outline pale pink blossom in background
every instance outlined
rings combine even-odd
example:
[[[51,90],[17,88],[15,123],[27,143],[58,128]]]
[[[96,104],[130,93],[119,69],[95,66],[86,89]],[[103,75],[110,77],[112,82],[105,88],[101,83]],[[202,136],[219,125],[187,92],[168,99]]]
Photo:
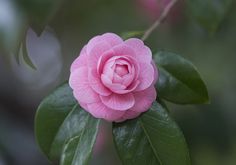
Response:
[[[138,11],[143,14],[151,21],[153,21],[160,17],[160,16],[164,9],[171,1],[172,0],[137,0],[135,1]],[[178,22],[179,22],[182,16],[182,12],[183,4],[180,0],[171,10],[168,17],[172,20],[170,21],[175,23]]]
[[[140,9],[141,10],[149,17],[152,19],[154,19],[158,18],[163,10],[166,6],[171,0],[137,0],[137,3]]]
[[[94,146],[94,147],[93,151],[95,155],[98,155],[104,148],[104,146],[108,145],[105,143],[109,140],[108,137],[110,132],[108,132],[107,126],[103,123],[101,124],[100,125],[99,130],[97,135],[96,142]]]
[[[125,120],[134,118],[138,116],[149,109],[152,103],[156,98],[156,91],[154,87],[158,76],[156,67],[152,60],[152,51],[139,39],[133,38],[123,41],[120,37],[113,33],[105,33],[105,34],[92,38],[83,48],[78,58],[77,57],[71,66],[71,72],[69,80],[69,83],[73,91],[74,96],[83,108],[97,118],[102,118],[108,121],[113,121],[120,122]]]

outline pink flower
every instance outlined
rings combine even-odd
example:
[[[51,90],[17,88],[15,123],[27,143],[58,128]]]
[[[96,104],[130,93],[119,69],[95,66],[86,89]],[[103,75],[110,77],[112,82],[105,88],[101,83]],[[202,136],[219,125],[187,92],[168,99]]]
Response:
[[[102,118],[108,121],[114,121],[119,122],[137,117],[143,112],[147,111],[150,107],[152,103],[156,98],[156,92],[154,85],[157,80],[157,70],[152,60],[152,53],[148,47],[139,39],[133,38],[123,41],[118,35],[111,33],[105,33],[105,34],[92,38],[83,48],[78,58],[72,63],[69,83],[73,91],[74,96],[82,107],[96,118]]]
[[[139,12],[143,15],[144,15],[152,22],[158,18],[159,18],[161,14],[163,11],[171,1],[172,0],[134,0],[135,4],[137,7],[138,12]],[[184,3],[181,1],[180,1],[173,7],[168,15],[167,19],[170,19],[166,22],[170,22],[172,24],[180,23],[181,24],[183,20],[183,13]]]
[[[152,20],[154,20],[158,18],[163,10],[171,0],[135,0],[138,2],[136,2],[141,11],[142,11]]]

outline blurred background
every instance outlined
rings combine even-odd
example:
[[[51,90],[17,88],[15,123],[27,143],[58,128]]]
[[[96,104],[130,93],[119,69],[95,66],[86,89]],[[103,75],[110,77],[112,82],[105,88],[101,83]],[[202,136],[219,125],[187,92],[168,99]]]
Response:
[[[37,146],[34,135],[34,116],[40,101],[58,85],[67,80],[69,76],[69,66],[78,55],[83,45],[93,36],[107,32],[113,32],[120,34],[130,31],[144,30],[148,28],[160,14],[163,9],[170,0],[59,0],[0,0],[0,165],[46,165],[50,164]],[[169,104],[172,117],[176,119],[184,133],[189,146],[192,159],[194,165],[236,165],[236,111],[235,107],[236,99],[236,16],[235,1],[229,0],[179,0],[164,22],[148,39],[145,43],[152,48],[154,54],[158,50],[165,50],[179,54],[193,62],[198,68],[207,85],[211,101],[210,105],[184,106]],[[91,164],[98,165],[121,165],[112,145],[111,125],[104,122],[100,129]]]

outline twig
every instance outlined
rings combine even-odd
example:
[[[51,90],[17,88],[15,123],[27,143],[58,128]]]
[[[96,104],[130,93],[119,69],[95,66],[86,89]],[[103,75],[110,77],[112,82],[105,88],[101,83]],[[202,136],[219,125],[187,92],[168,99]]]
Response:
[[[170,10],[175,4],[178,0],[172,0],[164,9],[160,16],[154,23],[154,24],[151,25],[150,28],[147,29],[144,34],[142,38],[143,41],[147,39],[152,32],[164,21],[168,14]]]

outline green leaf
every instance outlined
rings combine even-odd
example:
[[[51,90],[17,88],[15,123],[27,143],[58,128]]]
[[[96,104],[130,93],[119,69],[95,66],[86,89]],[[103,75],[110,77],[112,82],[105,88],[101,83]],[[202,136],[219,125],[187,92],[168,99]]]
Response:
[[[80,140],[80,136],[75,136],[75,137],[71,139],[65,144],[63,149],[63,153],[61,157],[60,164],[62,164],[66,165],[66,164],[70,165],[72,163],[74,155],[75,155],[76,147],[77,149],[77,144],[78,144]]]
[[[127,31],[129,32],[125,32],[121,33],[121,37],[125,40],[133,37],[141,37],[144,33],[144,31]]]
[[[216,31],[218,26],[224,18],[229,8],[232,1],[233,0],[187,0],[187,5],[189,9],[193,16],[199,24],[205,28],[210,32],[212,33]]]
[[[63,1],[64,0],[18,0],[19,5],[22,7],[27,14],[28,17],[30,21],[29,21],[31,26],[38,35],[40,35],[48,23],[56,13],[60,7]]]
[[[158,68],[159,72],[159,79],[157,85],[156,85],[159,97],[178,104],[195,104],[208,103],[209,99],[207,89],[196,68],[191,62],[176,54],[167,52],[158,52],[154,58]]]
[[[79,114],[79,116],[77,116],[80,120],[73,124],[80,125],[81,128],[77,128],[78,133],[75,134],[79,134],[71,137],[70,137],[68,142],[64,145],[60,163],[62,165],[84,165],[88,164],[91,156],[93,147],[95,143],[98,130],[98,128],[100,120],[94,118],[86,112],[82,111],[85,114]],[[60,136],[64,136],[64,132],[65,134],[64,129]],[[85,125],[83,127],[83,121]],[[59,147],[60,145],[60,139],[59,141]],[[66,124],[67,128],[68,124]],[[67,120],[72,120],[70,119],[69,119]],[[70,131],[69,129],[68,132]],[[58,145],[57,143],[56,146]]]
[[[97,133],[98,128],[99,120],[95,119],[86,112],[83,110],[81,110],[77,105],[72,111],[65,119],[63,123],[58,130],[57,134],[54,139],[53,144],[52,142],[51,147],[49,155],[52,160],[56,160],[58,157],[58,155],[61,155],[61,165],[68,165],[66,164],[72,165],[77,163],[77,164],[81,163],[82,164],[87,164],[89,159],[91,155],[93,145],[94,145]],[[74,142],[77,142],[76,146],[72,146],[76,143]]]
[[[38,109],[35,120],[35,132],[38,143],[40,147],[44,153],[51,161],[56,162],[60,161],[60,165],[64,165],[71,164],[69,165],[79,164],[83,165],[87,164],[89,159],[91,155],[93,145],[94,145],[98,129],[99,120],[94,118],[89,114],[80,108],[73,96],[70,88],[68,84],[64,84],[53,92],[53,93],[43,100]]]
[[[150,110],[143,114],[141,117],[121,123],[113,123],[113,136],[117,151],[124,165],[186,165],[190,165],[190,159],[186,143],[183,135],[181,131],[174,121],[170,118],[167,111],[158,103],[154,102]]]

